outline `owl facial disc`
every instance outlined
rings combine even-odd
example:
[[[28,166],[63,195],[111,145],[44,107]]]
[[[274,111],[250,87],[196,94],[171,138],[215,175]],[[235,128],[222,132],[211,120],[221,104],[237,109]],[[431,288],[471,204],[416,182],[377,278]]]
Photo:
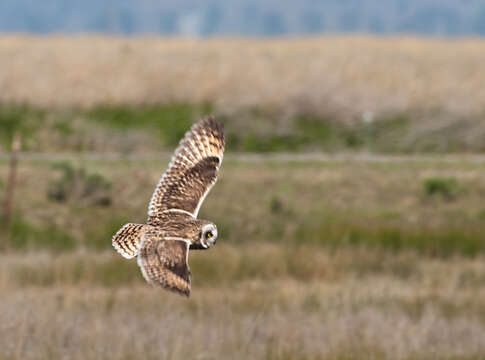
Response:
[[[201,244],[206,248],[212,247],[216,243],[218,234],[216,226],[213,224],[208,224],[203,226],[201,234]]]

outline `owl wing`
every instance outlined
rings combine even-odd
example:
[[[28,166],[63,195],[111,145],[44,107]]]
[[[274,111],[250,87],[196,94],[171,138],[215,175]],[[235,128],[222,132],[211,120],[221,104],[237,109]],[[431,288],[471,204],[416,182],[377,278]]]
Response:
[[[190,242],[182,238],[176,238],[166,237],[157,230],[147,232],[142,239],[138,255],[138,264],[145,279],[151,284],[160,286],[166,289],[188,297],[191,291],[190,270],[188,264],[188,255]]]
[[[148,224],[159,224],[164,212],[172,210],[185,212],[196,218],[201,205],[205,197],[217,180],[218,172],[222,161],[225,142],[223,128],[213,117],[208,117],[194,124],[181,141],[173,156],[168,168],[161,178],[151,198],[148,213]]]

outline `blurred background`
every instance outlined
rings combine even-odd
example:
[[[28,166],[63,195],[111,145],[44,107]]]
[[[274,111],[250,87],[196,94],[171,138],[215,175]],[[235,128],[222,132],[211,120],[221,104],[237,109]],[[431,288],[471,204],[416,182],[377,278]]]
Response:
[[[268,359],[272,360],[381,359],[483,359],[485,355],[485,59],[485,4],[484,0],[401,0],[239,1],[139,1],[3,0],[0,4],[0,198],[2,227],[0,242],[0,359]],[[208,252],[191,252],[192,296],[188,300],[146,284],[135,261],[122,259],[111,247],[111,236],[126,222],[144,223],[151,194],[179,141],[195,120],[213,113],[226,128],[226,153],[219,181],[205,201],[199,216],[217,223],[221,240]]]

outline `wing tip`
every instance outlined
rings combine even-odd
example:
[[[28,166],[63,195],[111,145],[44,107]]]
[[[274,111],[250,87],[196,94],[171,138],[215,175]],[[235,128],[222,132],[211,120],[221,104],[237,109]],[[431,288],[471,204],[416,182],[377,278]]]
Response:
[[[196,131],[202,128],[206,129],[210,129],[213,133],[215,131],[223,140],[224,138],[224,126],[222,122],[217,121],[216,116],[212,115],[208,115],[195,122],[191,129],[191,131]]]
[[[191,287],[189,283],[187,288],[179,288],[167,285],[153,280],[148,277],[146,273],[142,270],[142,272],[143,276],[149,285],[153,288],[162,289],[179,295],[183,297],[189,298],[191,294]]]
[[[150,282],[151,286],[155,288],[160,288],[164,290],[166,290],[170,292],[186,298],[190,298],[191,292],[191,291],[190,287],[186,289],[182,289],[173,287],[169,287],[161,285],[162,284]]]
[[[183,289],[173,288],[168,288],[166,289],[181,296],[186,298],[190,298],[191,292],[190,286],[189,288],[182,290]]]

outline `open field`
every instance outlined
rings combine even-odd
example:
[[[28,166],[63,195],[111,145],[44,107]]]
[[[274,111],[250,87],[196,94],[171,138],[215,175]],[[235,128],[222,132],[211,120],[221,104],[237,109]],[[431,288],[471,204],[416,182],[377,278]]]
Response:
[[[8,71],[0,73],[0,84],[7,90],[0,95],[0,143],[7,146],[14,131],[22,132],[25,149],[46,153],[21,155],[13,221],[9,233],[0,233],[1,245],[8,244],[9,253],[0,255],[0,359],[219,359],[223,358],[280,360],[423,359],[477,360],[485,357],[485,246],[484,235],[485,159],[482,155],[380,156],[375,153],[454,152],[480,152],[484,150],[482,41],[453,41],[402,39],[330,38],[293,41],[244,41],[216,40],[201,42],[148,39],[62,38],[6,38],[0,39],[1,62]],[[228,130],[228,151],[220,179],[201,210],[201,217],[216,221],[222,238],[214,249],[190,254],[194,295],[188,300],[146,286],[134,261],[125,261],[111,249],[110,237],[125,222],[144,222],[148,199],[171,155],[160,152],[172,149],[193,120],[215,111]],[[233,152],[301,151],[346,151],[343,155],[237,155]],[[7,157],[0,157],[0,189],[3,193],[7,171]],[[368,155],[354,155],[353,151],[368,151]]]
[[[147,201],[170,156],[110,156],[82,154],[25,154],[21,155],[14,219],[9,237],[3,232],[0,241],[9,241],[10,253],[0,255],[0,359],[179,359],[183,358],[216,359],[226,358],[280,360],[422,359],[479,360],[485,355],[485,245],[483,237],[485,207],[484,158],[480,156],[294,156],[226,156],[219,181],[201,209],[201,216],[217,222],[221,238],[211,251],[192,251],[189,260],[193,274],[193,296],[188,300],[146,285],[135,262],[123,259],[111,249],[110,237],[125,221],[142,222],[145,218]],[[0,179],[5,179],[7,158],[0,156]]]
[[[485,40],[346,36],[281,40],[128,38],[89,36],[65,37],[0,36],[0,148],[8,152],[13,134],[21,133],[22,143],[11,225],[0,232],[0,360],[75,359],[130,359],[401,360],[477,360],[485,358],[485,124]],[[213,112],[227,129],[227,149],[220,178],[201,208],[200,217],[212,220],[218,225],[219,241],[211,251],[191,251],[189,260],[194,279],[190,300],[147,286],[135,262],[123,259],[111,248],[111,236],[126,222],[145,222],[149,198],[179,140],[194,120]],[[0,204],[4,200],[9,158],[3,151],[0,155]]]
[[[86,106],[102,103],[134,104],[179,102],[198,103],[207,102],[230,107],[269,105],[297,110],[301,106],[315,107],[323,112],[340,111],[361,114],[366,111],[401,111],[409,109],[443,109],[464,114],[483,110],[485,70],[481,64],[485,54],[484,40],[475,39],[440,40],[390,37],[382,38],[347,36],[277,40],[222,39],[206,40],[197,39],[125,38],[90,36],[67,37],[61,36],[51,37],[3,36],[0,40],[0,67],[6,71],[0,72],[1,102],[24,102],[35,105]]]
[[[62,152],[85,152],[135,154],[151,154],[173,149],[190,125],[204,115],[213,114],[224,124],[227,134],[227,151],[260,153],[279,152],[305,153],[310,152],[367,152],[379,154],[459,153],[482,153],[485,149],[483,118],[479,116],[464,118],[438,112],[424,114],[411,110],[407,112],[385,114],[356,121],[346,122],[336,115],[320,115],[316,112],[304,112],[286,115],[281,108],[277,110],[249,108],[241,109],[235,113],[229,114],[219,110],[212,104],[171,103],[163,105],[99,105],[90,109],[72,108],[47,109],[22,105],[0,105],[0,147],[8,148],[13,132],[22,133],[24,150],[49,153]]]
[[[444,158],[402,158],[395,161],[390,157],[385,161],[351,161],[337,157],[302,161],[281,159],[253,161],[228,155],[223,165],[222,176],[201,210],[201,216],[214,220],[219,226],[223,237],[228,243],[237,244],[268,242],[284,244],[315,244],[331,248],[342,246],[362,245],[397,251],[401,249],[414,249],[424,254],[436,256],[447,256],[458,253],[472,256],[484,252],[483,230],[485,186],[483,164],[478,157],[462,157],[455,161],[448,161]],[[146,214],[147,203],[156,184],[168,161],[168,157],[86,157],[74,155],[66,157],[21,159],[15,209],[17,213],[12,229],[12,246],[20,249],[49,247],[60,251],[80,247],[106,249],[110,247],[108,239],[125,222],[144,222]],[[0,163],[0,178],[5,179],[7,162],[4,158]]]
[[[214,359],[380,359],[482,359],[485,353],[485,262],[482,256],[474,260],[459,257],[446,261],[420,257],[411,251],[396,254],[359,250],[330,252],[321,248],[302,248],[292,255],[303,273],[282,272],[281,267],[289,254],[282,246],[257,244],[239,247],[219,245],[207,252],[192,253],[190,258],[194,279],[193,296],[187,300],[144,284],[135,262],[125,260],[113,253],[79,252],[57,256],[45,253],[2,256],[0,264],[0,359],[180,359],[185,358]],[[317,266],[312,276],[303,276],[312,267]]]
[[[87,36],[63,37],[0,36],[0,43],[0,115],[2,132],[7,132],[11,117],[5,106],[23,104],[34,110],[17,117],[33,120],[35,131],[43,134],[36,141],[28,142],[29,149],[36,151],[158,151],[158,144],[168,144],[163,131],[192,122],[202,113],[213,112],[223,119],[233,137],[230,146],[239,151],[313,151],[366,150],[376,152],[484,152],[485,76],[485,41],[477,39],[422,39],[399,37],[380,37],[347,36],[274,40],[133,38]],[[110,137],[114,130],[130,128],[129,135]]]

